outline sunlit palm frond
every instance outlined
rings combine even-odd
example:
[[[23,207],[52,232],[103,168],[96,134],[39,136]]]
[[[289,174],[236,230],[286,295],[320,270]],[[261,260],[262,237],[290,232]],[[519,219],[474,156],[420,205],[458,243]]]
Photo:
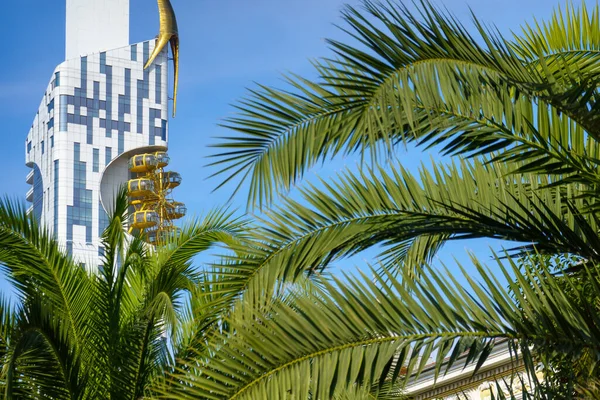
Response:
[[[228,309],[211,306],[203,307],[198,303],[213,303],[207,298],[218,294],[199,292],[209,288],[202,279],[208,275],[201,272],[193,259],[200,253],[212,248],[220,248],[225,253],[240,245],[247,237],[248,221],[242,218],[235,218],[232,213],[226,210],[216,210],[187,224],[175,240],[149,253],[149,262],[138,269],[136,275],[141,281],[139,288],[144,294],[135,315],[138,320],[128,332],[128,337],[123,340],[124,346],[131,342],[140,344],[138,352],[131,358],[137,362],[128,361],[129,365],[134,366],[136,374],[134,379],[136,396],[148,394],[151,386],[186,353],[186,348],[190,343],[200,341],[204,334],[210,335],[209,331],[214,330],[213,324],[226,313]],[[185,314],[188,302],[192,305],[191,313]],[[139,300],[140,296],[133,291],[131,295]]]
[[[82,398],[95,392],[94,388],[87,387],[89,377],[85,362],[81,359],[82,349],[73,345],[73,339],[70,335],[69,328],[61,323],[62,319],[55,316],[53,306],[47,304],[44,296],[35,296],[29,295],[18,316],[18,322],[14,327],[4,366],[6,381],[4,397],[8,399],[17,398],[37,398],[41,392],[49,398],[62,399]]]
[[[361,45],[357,46],[337,41],[329,41],[338,59],[322,61],[316,65],[322,80],[313,82],[297,77],[290,78],[292,92],[262,87],[239,105],[240,116],[229,121],[227,126],[238,132],[237,136],[226,137],[217,147],[228,150],[216,155],[216,164],[227,181],[237,176],[250,179],[249,206],[261,206],[270,202],[278,192],[286,192],[314,164],[340,153],[369,152],[374,160],[381,154],[394,154],[398,143],[404,140],[444,144],[444,149],[450,153],[478,155],[509,148],[516,163],[527,161],[531,170],[553,174],[583,175],[597,185],[599,125],[596,121],[596,89],[599,76],[594,60],[577,61],[572,59],[545,63],[543,68],[539,67],[543,54],[531,53],[540,37],[547,41],[545,53],[561,52],[561,47],[587,54],[594,53],[596,39],[591,29],[597,10],[590,17],[584,7],[579,15],[569,8],[568,22],[551,22],[552,28],[528,28],[524,39],[511,42],[475,23],[479,39],[472,37],[456,19],[438,11],[427,1],[421,2],[418,15],[397,4],[364,1],[364,11],[348,7],[344,13],[348,34]]]
[[[277,191],[287,189],[314,163],[339,153],[376,148],[379,142],[388,153],[409,128],[432,109],[460,110],[449,99],[460,100],[461,87],[454,83],[461,73],[465,81],[480,86],[479,79],[495,79],[499,76],[525,82],[535,80],[500,39],[489,36],[482,30],[487,46],[480,46],[458,22],[434,10],[425,3],[421,20],[402,6],[377,4],[365,1],[365,15],[348,6],[344,14],[349,34],[360,41],[367,49],[361,50],[339,42],[329,42],[339,59],[324,62],[317,66],[323,78],[319,84],[297,77],[290,80],[294,93],[263,87],[240,105],[240,117],[229,120],[228,126],[239,132],[240,136],[229,137],[217,146],[229,150],[219,154],[217,163],[230,180],[235,175],[251,176],[250,203],[258,205],[271,200]],[[463,117],[477,123],[477,117],[465,109]],[[382,30],[371,24],[369,17],[382,24]],[[418,93],[410,89],[423,85],[423,90]],[[431,87],[440,87],[444,94],[438,93]],[[479,89],[471,103],[477,103]]]
[[[561,66],[555,70],[564,74],[575,72],[587,77],[598,74],[598,69],[592,65],[599,55],[600,45],[600,36],[597,29],[599,21],[600,10],[597,6],[590,8],[582,0],[577,7],[573,2],[567,2],[564,8],[558,7],[547,21],[536,21],[532,24],[526,24],[520,34],[515,34],[514,39],[516,43],[513,47],[514,51],[521,57],[539,68],[544,64],[551,70],[553,66]],[[564,67],[570,64],[571,68]]]
[[[401,267],[411,271],[432,258],[440,247],[449,240],[486,237],[516,242],[512,255],[535,250],[551,254],[574,254],[589,260],[599,260],[597,249],[600,244],[595,215],[579,213],[586,203],[576,185],[552,186],[552,179],[534,174],[509,174],[511,168],[500,163],[463,162],[457,165],[423,168],[417,177],[398,166],[387,172],[385,168],[357,173],[346,172],[333,182],[322,182],[323,188],[311,187],[302,190],[302,200],[286,199],[281,207],[267,211],[263,227],[254,231],[255,242],[238,251],[238,256],[219,268],[223,278],[221,290],[255,300],[256,304],[264,303],[288,283],[327,268],[334,262],[367,249],[381,247],[380,258],[384,267],[393,268]]]
[[[375,274],[375,279],[364,275],[361,280],[350,279],[348,283],[325,284],[325,289],[315,297],[301,295],[293,306],[282,303],[275,304],[266,315],[245,316],[232,321],[232,331],[215,344],[215,357],[188,362],[176,377],[186,384],[163,394],[168,398],[177,399],[197,398],[222,399],[284,398],[294,399],[329,398],[335,392],[380,381],[405,382],[411,377],[415,378],[430,360],[436,361],[435,375],[445,372],[443,366],[452,366],[465,350],[468,354],[467,361],[481,366],[499,337],[526,344],[520,349],[522,356],[532,361],[528,346],[534,344],[551,345],[555,351],[571,354],[574,349],[600,349],[597,332],[600,328],[600,319],[588,316],[586,294],[579,290],[575,295],[580,302],[574,303],[554,277],[541,269],[522,271],[512,261],[505,267],[500,261],[496,267],[503,279],[513,282],[507,289],[487,268],[472,259],[480,274],[476,278],[465,273],[461,278],[466,284],[458,281],[447,271],[428,270],[419,280],[412,280],[405,272],[400,279]],[[598,269],[593,267],[585,272],[587,278],[599,288]],[[535,365],[526,362],[526,368],[535,370]],[[196,369],[201,373],[189,374]]]
[[[76,265],[63,251],[47,231],[28,216],[24,207],[5,199],[0,204],[0,263],[28,310],[22,324],[30,323],[29,335],[40,335],[41,341],[27,337],[11,345],[12,349],[20,348],[19,352],[11,350],[13,366],[17,364],[23,354],[31,354],[33,348],[28,348],[27,344],[34,346],[37,351],[48,355],[57,367],[65,371],[63,383],[76,393],[82,391],[81,386],[87,374],[87,363],[93,356],[89,340],[90,326],[86,323],[91,312],[92,284],[90,277],[84,269]],[[11,378],[8,374],[7,390],[11,390]],[[38,384],[46,384],[40,380]]]
[[[73,262],[63,251],[47,231],[27,215],[25,208],[8,200],[3,200],[0,204],[0,263],[17,290],[22,296],[35,295],[40,292],[48,292],[46,301],[54,306],[54,312],[60,313],[65,318],[64,322],[73,339],[81,343],[85,332],[84,318],[89,308],[90,281],[85,271],[75,266]]]
[[[249,220],[234,216],[234,212],[224,209],[218,209],[210,212],[202,218],[195,219],[185,225],[182,229],[181,233],[173,242],[161,249],[158,255],[160,265],[183,265],[188,263],[198,254],[213,247],[220,246],[223,248],[229,248],[237,246],[242,242],[248,238],[247,231],[250,225]]]
[[[382,385],[376,384],[370,387],[358,386],[352,387],[345,390],[338,391],[332,398],[334,400],[400,400],[409,398],[403,392],[399,385],[390,384],[389,382],[384,382]]]

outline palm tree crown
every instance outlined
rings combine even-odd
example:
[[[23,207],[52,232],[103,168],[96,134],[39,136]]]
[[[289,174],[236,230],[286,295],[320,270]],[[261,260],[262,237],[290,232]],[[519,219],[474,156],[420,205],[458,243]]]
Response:
[[[20,305],[14,309],[4,302],[0,304],[2,315],[2,398],[13,399],[138,399],[151,394],[154,383],[176,364],[175,358],[184,357],[191,340],[201,340],[219,316],[209,307],[212,300],[200,292],[210,284],[192,265],[191,260],[198,253],[217,243],[231,246],[244,239],[246,221],[233,218],[226,212],[215,212],[186,227],[175,243],[157,250],[149,247],[140,239],[127,236],[125,224],[128,206],[126,192],[121,191],[108,227],[101,240],[105,250],[104,261],[98,272],[87,272],[62,252],[57,243],[26,214],[24,209],[8,201],[0,202],[0,262],[19,293]]]

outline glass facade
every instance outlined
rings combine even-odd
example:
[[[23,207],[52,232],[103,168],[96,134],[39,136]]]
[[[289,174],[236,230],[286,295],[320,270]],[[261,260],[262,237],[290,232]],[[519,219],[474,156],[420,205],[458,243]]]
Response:
[[[99,172],[99,149],[94,148],[93,151],[93,172]]]
[[[135,44],[131,46],[131,61],[137,61],[137,44]]]
[[[35,216],[46,223],[66,249],[88,265],[98,265],[93,260],[99,258],[102,233],[108,224],[108,217],[103,205],[111,205],[113,198],[102,198],[101,187],[118,187],[129,174],[123,163],[114,163],[109,173],[106,167],[119,156],[128,157],[131,151],[147,152],[148,146],[167,147],[168,112],[167,81],[167,56],[163,52],[148,69],[142,68],[154,46],[154,40],[126,47],[69,60],[57,66],[26,140],[26,163],[34,169],[33,177],[27,181],[34,186],[32,200]]]
[[[110,147],[106,147],[105,150],[105,166],[108,166],[112,160],[112,148]]]
[[[53,230],[55,239],[58,239],[58,234],[59,212],[58,214],[59,206],[59,176],[60,178],[59,171],[59,160],[54,160],[54,174],[53,179],[54,183],[53,187],[54,191],[54,225],[53,223],[54,228]]]
[[[73,206],[67,206],[67,231],[66,238],[68,243],[74,240],[73,234],[75,225],[85,227],[85,243],[92,243],[92,202],[93,194],[91,190],[86,189],[87,181],[87,163],[80,160],[81,156],[80,143],[74,143],[73,186]]]
[[[34,173],[33,178],[33,214],[36,219],[39,220],[41,219],[43,209],[44,193],[44,188],[42,174],[38,166],[34,165],[33,169]]]

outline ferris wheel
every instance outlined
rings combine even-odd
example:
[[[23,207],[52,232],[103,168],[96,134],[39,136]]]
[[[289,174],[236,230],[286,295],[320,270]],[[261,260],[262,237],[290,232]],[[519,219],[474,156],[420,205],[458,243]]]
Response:
[[[187,210],[184,204],[173,200],[171,195],[173,190],[181,184],[182,179],[179,173],[163,170],[169,163],[169,155],[163,151],[158,152],[136,155],[130,158],[128,168],[134,177],[128,181],[128,194],[130,198],[130,203],[134,210],[131,216],[129,232],[139,231],[147,242],[154,245],[162,245],[179,236],[180,230],[174,225],[174,221],[186,215]]]

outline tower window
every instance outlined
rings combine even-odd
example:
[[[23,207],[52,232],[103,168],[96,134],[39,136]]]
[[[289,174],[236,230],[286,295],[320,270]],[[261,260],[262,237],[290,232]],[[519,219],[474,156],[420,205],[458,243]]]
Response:
[[[94,147],[93,152],[93,172],[99,172],[99,149],[95,149]]]

